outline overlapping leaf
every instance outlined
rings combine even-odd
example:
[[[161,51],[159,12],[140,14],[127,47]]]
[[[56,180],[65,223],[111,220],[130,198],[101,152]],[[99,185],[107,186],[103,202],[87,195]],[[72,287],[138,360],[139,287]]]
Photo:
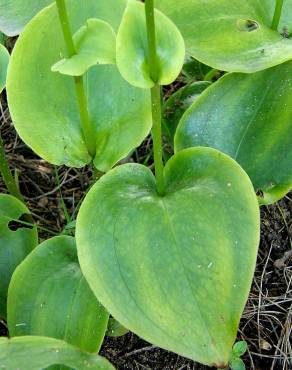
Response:
[[[157,81],[161,85],[166,85],[171,83],[176,79],[182,68],[185,55],[185,48],[183,39],[180,33],[174,24],[163,14],[155,9],[156,36],[157,44],[157,48],[158,80],[154,82],[150,73],[145,13],[145,5],[134,0],[129,0],[128,5],[124,14],[117,36],[117,65],[123,77],[132,85],[142,88],[152,88]]]
[[[37,232],[35,227],[32,228],[26,227],[21,223],[22,216],[29,213],[29,211],[23,203],[10,195],[0,194],[0,318],[6,318],[7,292],[11,277],[15,269],[34,248],[37,244]]]
[[[80,270],[77,258],[75,239],[71,237],[63,236],[49,239],[38,246],[22,263],[14,273],[9,287],[8,302],[8,324],[10,336],[18,336],[33,335],[51,337],[64,340],[69,343],[89,352],[98,352],[102,343],[106,329],[109,315],[96,299]]]
[[[68,344],[60,340],[50,338],[34,336],[25,336],[11,339],[0,338],[0,365],[1,369],[6,370],[18,369],[25,370],[42,370],[47,368],[52,365],[64,365],[77,370],[114,370],[114,367],[105,359],[95,354],[90,354]]]
[[[168,161],[165,170],[166,194],[163,198],[157,195],[155,179],[150,170],[143,166],[134,164],[120,166],[108,173],[92,187],[80,209],[76,231],[78,255],[82,271],[95,294],[120,323],[147,340],[159,346],[206,364],[221,367],[227,366],[232,350],[240,317],[247,299],[255,265],[259,238],[259,207],[249,178],[237,163],[227,156],[213,149],[205,148],[192,148],[180,152]]]
[[[198,60],[217,69],[236,72],[253,72],[268,68],[292,59],[292,41],[290,37],[292,30],[292,1],[284,1],[283,15],[277,32],[271,28],[275,4],[275,0],[263,0],[259,1],[249,0],[245,1],[239,0],[179,0],[156,0],[155,6],[171,18],[178,27],[185,39],[187,51]]]
[[[97,64],[114,64],[116,55],[116,36],[111,26],[107,23],[99,19],[87,19],[86,25],[81,27],[75,34],[73,38],[76,50],[76,54],[69,58],[65,58],[53,65],[52,71],[73,76],[81,76],[91,67]]]
[[[73,77],[51,72],[51,67],[61,57],[66,55],[63,37],[58,18],[56,7],[51,6],[39,14],[26,28],[18,40],[12,55],[8,76],[7,89],[10,109],[13,121],[20,136],[37,154],[53,164],[77,167],[83,166],[91,161],[82,135]],[[96,135],[96,155],[94,159],[95,166],[102,171],[106,171],[118,161],[125,156],[144,139],[151,127],[151,116],[149,92],[131,86],[122,78],[115,65],[98,65],[90,69],[85,77],[85,81],[90,119],[94,127]],[[126,4],[126,0],[88,0],[80,6],[80,2],[69,0],[67,6],[73,33],[84,25],[87,19],[95,17],[109,23],[117,32]]]
[[[292,187],[292,86],[291,70],[292,62],[288,62],[270,69],[249,75],[241,74],[230,74],[224,77],[202,94],[183,116],[177,131],[175,139],[175,151],[194,146],[207,146],[216,148],[226,153],[238,161],[248,174],[253,182],[255,190],[262,196],[261,203],[271,203],[283,197]]]

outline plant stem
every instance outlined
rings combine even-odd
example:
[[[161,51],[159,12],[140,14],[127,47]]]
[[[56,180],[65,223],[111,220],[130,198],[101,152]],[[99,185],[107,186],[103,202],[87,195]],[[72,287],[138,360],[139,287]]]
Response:
[[[74,78],[77,98],[78,101],[80,117],[83,135],[89,153],[92,158],[94,158],[96,151],[95,132],[93,127],[90,121],[88,110],[88,105],[85,90],[83,78],[82,76],[75,76]],[[65,3],[65,0],[56,0],[57,7],[60,21],[66,46],[67,52],[69,58],[75,55],[76,51],[73,40],[72,33],[70,25],[67,11]]]
[[[274,15],[271,28],[274,30],[277,30],[280,22],[282,11],[284,0],[276,0],[276,4],[275,8]]]
[[[154,155],[155,171],[157,186],[157,192],[162,197],[165,193],[165,185],[163,172],[164,168],[162,156],[162,146],[161,123],[161,89],[158,83],[159,70],[157,58],[155,25],[153,0],[145,0],[145,9],[147,30],[148,52],[150,75],[151,79],[155,82],[155,86],[151,90],[152,122],[153,120],[152,131],[153,145]]]
[[[2,138],[0,133],[0,171],[4,182],[10,194],[18,199],[22,202],[25,203],[23,198],[18,187],[9,167],[8,161],[7,161],[5,153],[4,146]]]

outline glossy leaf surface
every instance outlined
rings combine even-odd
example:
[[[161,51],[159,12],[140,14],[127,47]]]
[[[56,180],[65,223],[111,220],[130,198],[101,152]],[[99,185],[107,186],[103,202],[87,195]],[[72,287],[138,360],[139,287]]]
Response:
[[[90,354],[68,344],[60,340],[50,338],[34,336],[25,336],[11,339],[0,338],[0,365],[1,369],[6,370],[18,369],[25,370],[42,370],[52,365],[62,364],[77,370],[85,370],[89,369],[94,370],[114,370],[114,367],[105,359],[95,354]]]
[[[6,77],[9,60],[10,57],[8,52],[6,48],[1,44],[0,45],[0,93],[1,93],[5,86],[6,82]]]
[[[292,62],[288,62],[279,66],[250,75],[240,74],[230,74],[222,78],[199,97],[183,117],[178,128],[175,139],[175,147],[176,151],[189,147],[198,146],[206,146],[213,147],[226,153],[238,161],[248,174],[253,182],[255,190],[263,194],[262,203],[271,203],[283,197],[292,187],[292,86],[291,70]]]
[[[8,300],[8,322],[9,332],[11,336],[33,335],[51,337],[64,340],[69,343],[89,352],[98,352],[102,343],[107,326],[108,318],[108,313],[98,302],[88,285],[79,267],[75,242],[74,238],[65,236],[50,239],[40,244],[22,263],[14,273],[9,287]]]
[[[155,9],[156,34],[157,46],[158,82],[151,79],[148,61],[148,50],[146,24],[145,9],[145,5],[134,0],[129,0],[128,5],[124,14],[117,36],[117,65],[123,77],[132,85],[142,88],[151,88],[157,82],[161,85],[167,85],[173,82],[179,74],[183,65],[185,54],[184,40],[175,25],[163,14]]]
[[[15,126],[22,139],[39,155],[51,163],[58,165],[65,164],[71,167],[81,167],[91,161],[82,135],[73,77],[51,72],[51,66],[61,57],[66,55],[64,42],[55,4],[42,12],[28,25],[18,40],[12,55],[8,76],[7,89],[11,115]],[[84,77],[86,88],[90,119],[94,126],[96,133],[96,155],[94,159],[95,166],[102,171],[106,171],[118,161],[124,157],[145,138],[149,131],[151,126],[150,97],[149,92],[134,88],[124,81],[116,67],[112,65],[99,65],[91,68]],[[110,23],[114,30],[118,29],[126,3],[126,0],[87,0],[81,3],[71,0],[66,2],[73,33],[77,31],[89,18],[96,17]]]
[[[76,233],[78,254],[81,268],[94,293],[120,323],[151,343],[206,364],[227,365],[235,338],[240,317],[246,302],[254,270],[259,239],[259,207],[249,178],[237,163],[225,155],[213,149],[205,148],[192,148],[180,152],[169,160],[165,168],[166,195],[162,197],[157,195],[154,176],[148,168],[135,164],[123,165],[111,171],[92,187],[82,205],[78,216]]]
[[[184,113],[200,95],[203,91],[211,85],[211,82],[202,81],[200,82],[195,82],[189,85],[187,85],[181,88],[176,92],[164,103],[163,108],[163,129],[164,133],[168,138],[172,144],[177,127],[181,118]]]
[[[87,20],[86,25],[81,27],[75,34],[73,38],[77,54],[69,58],[65,58],[58,62],[52,66],[52,71],[73,76],[81,76],[91,67],[97,64],[115,64],[116,48],[116,35],[110,24],[101,20],[92,18]]]
[[[292,30],[292,1],[284,1],[283,15],[279,27],[278,32],[271,29],[272,20],[275,7],[275,0],[263,0],[259,1],[249,0],[245,1],[237,0],[179,0],[157,0],[154,5],[173,20],[181,32],[185,40],[187,52],[200,61],[217,69],[228,71],[249,73],[268,68],[292,59],[292,40],[286,37]]]
[[[29,211],[24,204],[12,196],[4,194],[0,194],[0,318],[6,318],[7,292],[11,277],[15,269],[35,247],[37,244],[37,232],[36,228],[29,228],[16,222],[22,216],[29,213]]]
[[[53,0],[4,0],[0,0],[0,31],[9,36],[14,36],[19,34],[23,29],[27,22],[36,14],[42,9],[53,2]]]

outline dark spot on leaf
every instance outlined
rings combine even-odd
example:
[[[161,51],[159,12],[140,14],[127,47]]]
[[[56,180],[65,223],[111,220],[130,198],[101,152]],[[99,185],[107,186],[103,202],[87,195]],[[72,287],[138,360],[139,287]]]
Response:
[[[245,32],[251,32],[255,31],[260,28],[259,24],[256,21],[247,19],[248,20],[243,20],[241,19],[237,21],[237,26],[240,31]]]
[[[28,214],[22,214],[17,220],[13,220],[8,223],[8,228],[12,231],[17,231],[17,230],[22,228],[33,229],[33,227],[34,226],[30,225],[30,221],[29,221],[31,216]]]

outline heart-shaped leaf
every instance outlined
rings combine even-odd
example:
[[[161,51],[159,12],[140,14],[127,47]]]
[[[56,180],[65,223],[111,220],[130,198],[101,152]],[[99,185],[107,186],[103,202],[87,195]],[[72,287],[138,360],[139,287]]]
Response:
[[[12,196],[4,194],[0,194],[0,318],[6,318],[7,292],[11,277],[15,269],[34,248],[37,244],[37,231],[35,227],[30,228],[21,223],[24,214],[29,214],[29,211],[24,204]]]
[[[200,61],[217,69],[236,72],[253,72],[277,65],[286,61],[292,59],[292,40],[288,37],[292,31],[292,1],[285,1],[280,25],[277,31],[271,29],[272,22],[275,5],[275,0],[248,1],[236,0],[182,0],[156,0],[155,6],[169,16],[178,27],[185,39],[187,52]]]
[[[145,9],[145,5],[135,0],[129,0],[128,5],[125,11],[117,36],[117,53],[116,57],[117,65],[123,77],[132,85],[142,88],[151,88],[157,82],[161,85],[167,85],[173,82],[177,77],[180,72],[184,62],[185,52],[184,40],[175,25],[163,14],[155,9],[155,18],[157,47],[158,81],[152,81],[148,60],[148,52]]]
[[[192,148],[180,152],[168,161],[165,170],[166,195],[162,198],[157,194],[155,179],[150,170],[142,165],[130,164],[118,167],[104,176],[92,187],[82,205],[78,216],[76,233],[78,254],[81,268],[94,293],[120,323],[147,340],[159,346],[208,365],[227,366],[235,338],[240,317],[247,299],[255,266],[259,236],[259,207],[249,178],[237,163],[224,154],[209,148]]]
[[[0,45],[0,93],[1,93],[5,86],[6,82],[6,77],[9,60],[10,56],[6,48],[1,44]]]
[[[32,336],[25,336],[11,339],[0,338],[0,365],[1,369],[6,370],[18,369],[25,370],[42,370],[47,368],[52,365],[62,364],[77,370],[114,370],[114,367],[104,358],[95,354],[90,354],[72,346],[63,341],[51,338]]]
[[[176,92],[164,103],[163,108],[163,132],[167,137],[172,146],[173,144],[174,136],[178,125],[181,118],[184,113],[192,104],[199,96],[205,89],[211,85],[211,83],[206,81],[202,81],[198,82],[195,82],[189,85],[187,85],[181,88]]]
[[[292,62],[288,62],[276,67],[250,75],[242,74],[230,74],[222,78],[200,96],[183,117],[179,125],[175,139],[175,151],[199,145],[213,147],[224,152],[237,160],[249,175],[254,185],[255,190],[261,194],[261,202],[267,204],[272,203],[283,197],[292,187],[292,169],[291,165],[292,159],[292,112],[289,108],[292,97],[291,70]]]
[[[116,50],[116,35],[110,24],[101,20],[95,18],[87,20],[86,25],[81,27],[75,34],[73,38],[77,54],[72,56],[71,58],[65,58],[53,65],[52,71],[73,76],[81,76],[91,67],[97,64],[115,64]]]
[[[8,325],[10,336],[16,336],[33,335],[51,337],[64,340],[69,343],[89,352],[98,352],[102,343],[106,329],[109,315],[96,299],[82,274],[78,263],[75,239],[67,236],[62,236],[50,239],[40,244],[21,264],[14,273],[9,287],[8,300]]]
[[[4,0],[0,0],[0,30],[5,34],[9,36],[15,36],[20,33],[26,24],[36,14],[42,9],[53,2],[53,0]]]
[[[73,77],[51,72],[51,66],[60,58],[60,54],[65,55],[66,50],[58,16],[56,6],[51,6],[37,15],[21,35],[12,54],[8,75],[7,88],[10,110],[14,124],[21,138],[39,155],[51,163],[58,165],[65,164],[71,167],[81,167],[90,162],[91,158],[86,147],[81,130],[80,117]],[[118,161],[127,155],[134,147],[138,146],[148,133],[151,127],[151,109],[149,92],[130,86],[121,76],[115,65],[98,65],[90,69],[84,78],[87,94],[89,116],[96,134],[96,154],[93,162],[99,170],[106,171]],[[66,3],[73,32],[79,29],[90,18],[95,17],[111,24],[114,30],[118,29],[126,4],[126,0],[87,0],[81,7],[79,1],[69,0]]]

